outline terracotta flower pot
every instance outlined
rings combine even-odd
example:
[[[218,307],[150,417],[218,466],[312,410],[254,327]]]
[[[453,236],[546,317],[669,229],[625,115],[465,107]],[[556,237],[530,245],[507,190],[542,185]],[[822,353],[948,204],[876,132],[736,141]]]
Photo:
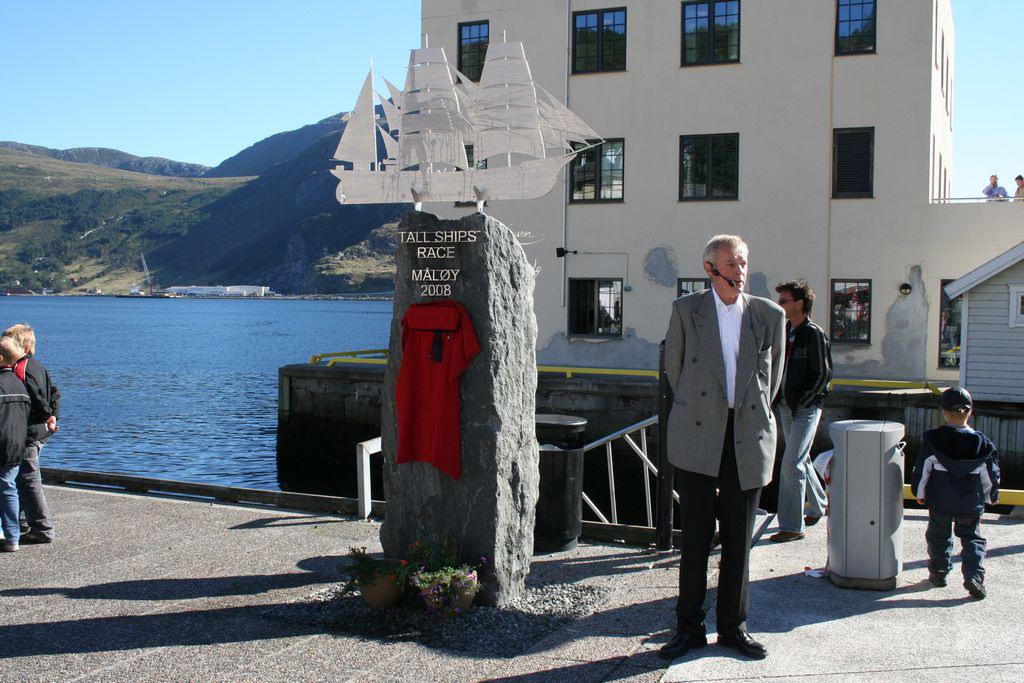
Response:
[[[391,575],[381,575],[370,583],[359,585],[360,593],[364,601],[369,607],[379,609],[393,607],[400,601],[403,592]]]

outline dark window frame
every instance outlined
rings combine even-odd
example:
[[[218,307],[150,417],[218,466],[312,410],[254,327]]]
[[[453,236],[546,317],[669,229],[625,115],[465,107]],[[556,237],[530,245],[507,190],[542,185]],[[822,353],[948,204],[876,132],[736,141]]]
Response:
[[[878,32],[878,0],[845,0],[847,2],[853,1],[859,4],[866,2],[871,2],[874,10],[874,32],[871,49],[867,49],[851,50],[841,51],[839,30],[840,28],[840,20],[839,15],[841,4],[844,0],[836,0],[835,9],[834,46],[834,52],[835,56],[849,56],[854,55],[877,54]]]
[[[874,194],[875,132],[875,127],[859,127],[857,128],[837,128],[833,130],[832,169],[832,199],[863,198],[874,198]],[[869,187],[867,191],[842,191],[838,190],[839,173],[838,152],[839,136],[843,134],[859,133],[870,132],[870,147],[869,151],[870,159],[868,166],[868,176],[867,183]]]
[[[869,278],[861,278],[852,277],[848,278],[834,278],[830,280],[829,301],[829,313],[830,339],[832,345],[870,346],[872,338],[872,320],[873,310],[872,306],[873,296],[873,280]],[[867,340],[851,340],[847,338],[837,336],[836,331],[835,304],[836,283],[855,284],[866,284],[868,293],[867,300]]]
[[[568,278],[569,305],[567,307],[566,331],[569,338],[618,339],[623,338],[624,322],[624,294],[625,290],[623,278],[605,277],[582,277],[578,278]],[[617,334],[593,332],[573,332],[574,315],[573,282],[593,282],[598,283],[594,290],[597,298],[595,302],[594,314],[595,318],[591,322],[595,331],[599,326],[597,318],[600,308],[600,282],[619,282],[619,295],[620,311],[619,330]]]
[[[714,7],[717,0],[685,0],[681,5],[680,27],[681,31],[680,50],[680,67],[694,67],[741,63],[742,49],[742,0],[736,0],[738,20],[737,29],[737,55],[735,59],[714,60],[715,26],[714,22],[715,16]],[[691,62],[686,62],[686,32],[685,27],[686,15],[686,7],[701,4],[710,4],[709,20],[708,47],[707,59],[703,61]]]
[[[577,199],[573,197],[575,178],[575,159],[569,163],[568,203],[572,204],[623,203],[625,199],[625,147],[624,138],[605,138],[601,143],[587,150],[588,151],[595,150],[596,161],[595,166],[594,199]],[[622,151],[622,196],[614,198],[601,198],[602,182],[602,162],[604,154],[604,145],[608,143],[620,143]]]
[[[937,364],[937,368],[943,370],[959,369],[961,366],[963,350],[960,345],[964,323],[963,316],[963,295],[951,299],[945,295],[945,287],[955,281],[955,277],[947,279],[940,279],[939,310],[939,330]],[[953,309],[955,304],[958,310],[959,320],[955,345],[958,350],[956,354],[957,361],[955,365],[944,365],[942,361],[943,350],[942,345],[942,313]]]
[[[702,278],[677,278],[677,285],[676,294],[677,298],[683,296],[682,291],[682,282],[694,283],[700,281],[704,285],[703,289],[711,289],[711,280],[706,277]],[[694,293],[702,290],[694,290],[689,293]]]
[[[739,201],[740,176],[739,141],[740,135],[737,131],[736,133],[698,134],[690,134],[680,135],[679,144],[678,173],[678,202],[727,201]],[[711,142],[714,138],[736,137],[736,186],[734,195],[722,196],[714,196],[711,190],[711,170],[714,164]],[[683,165],[684,145],[686,140],[693,138],[705,138],[708,142],[707,167],[706,172],[707,181],[706,186],[707,190],[704,197],[690,197],[684,196],[684,178]]]
[[[461,22],[457,24],[457,53],[456,68],[462,73],[475,82],[479,82],[480,74],[475,78],[463,68],[463,62],[464,48],[462,31],[463,33],[463,28],[482,25],[487,27],[487,41],[483,44],[488,45],[490,36],[489,33],[489,20],[479,20],[481,21]],[[481,59],[480,67],[482,73],[483,63]],[[483,54],[485,59],[486,53],[486,47]]]
[[[571,16],[571,75],[582,74],[619,72],[627,70],[628,61],[624,58],[622,67],[608,68],[603,66],[604,56],[604,44],[603,35],[600,29],[602,25],[603,14],[613,12],[622,12],[624,16],[624,24],[626,28],[623,34],[623,46],[626,58],[628,55],[628,15],[626,7],[615,7],[598,9],[584,10],[573,12]],[[597,14],[597,66],[593,69],[577,69],[577,30],[576,26],[577,16]]]

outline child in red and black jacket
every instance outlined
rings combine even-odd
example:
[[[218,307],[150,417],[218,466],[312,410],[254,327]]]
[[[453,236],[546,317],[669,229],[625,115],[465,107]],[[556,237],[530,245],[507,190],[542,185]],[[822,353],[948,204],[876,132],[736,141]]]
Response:
[[[0,552],[13,552],[19,549],[20,534],[19,523],[19,499],[16,480],[25,451],[30,402],[23,382],[16,377],[11,366],[20,356],[22,348],[12,339],[0,337],[0,523],[4,538],[0,543]]]
[[[39,455],[50,434],[58,430],[57,421],[60,409],[60,392],[52,382],[47,370],[34,356],[36,349],[36,339],[33,329],[26,322],[12,326],[3,332],[3,337],[10,338],[20,346],[22,354],[13,367],[15,373],[24,383],[31,402],[31,411],[24,457],[21,463],[17,480],[18,495],[23,516],[22,529],[22,543],[51,543],[55,537],[42,484],[39,461]]]

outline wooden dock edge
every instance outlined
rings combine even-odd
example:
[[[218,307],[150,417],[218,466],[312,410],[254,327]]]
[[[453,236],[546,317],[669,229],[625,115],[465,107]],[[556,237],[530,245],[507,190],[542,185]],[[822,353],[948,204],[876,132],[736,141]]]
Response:
[[[143,477],[116,473],[73,470],[45,467],[41,469],[44,484],[71,484],[120,489],[133,493],[160,493],[213,499],[220,502],[257,504],[330,514],[357,515],[359,502],[353,498],[291,492],[265,490]],[[383,516],[385,507],[384,502],[372,501],[372,514]]]

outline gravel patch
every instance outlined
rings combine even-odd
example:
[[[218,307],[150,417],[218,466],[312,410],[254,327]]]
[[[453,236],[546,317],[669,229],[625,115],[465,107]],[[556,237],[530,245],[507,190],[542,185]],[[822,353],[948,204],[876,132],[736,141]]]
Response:
[[[447,619],[428,613],[411,600],[393,608],[381,610],[369,608],[357,594],[342,594],[343,584],[337,584],[292,603],[271,608],[263,613],[264,618],[309,626],[323,627],[353,635],[381,641],[413,641],[424,645],[453,651],[493,657],[514,657],[549,634],[594,611],[611,594],[608,588],[575,584],[539,584],[527,587],[523,598],[508,607],[476,606],[458,617]]]

